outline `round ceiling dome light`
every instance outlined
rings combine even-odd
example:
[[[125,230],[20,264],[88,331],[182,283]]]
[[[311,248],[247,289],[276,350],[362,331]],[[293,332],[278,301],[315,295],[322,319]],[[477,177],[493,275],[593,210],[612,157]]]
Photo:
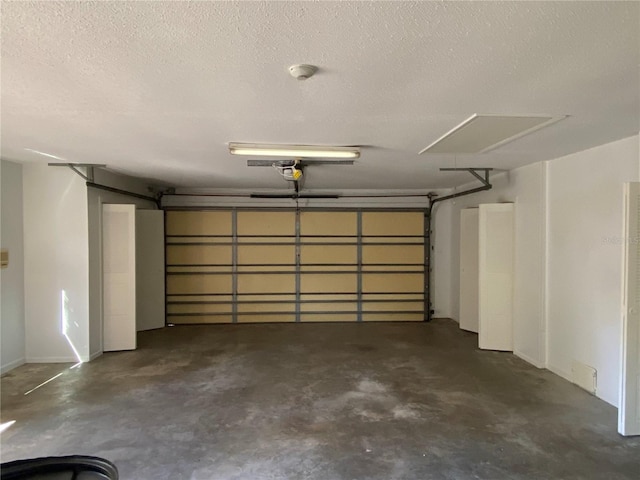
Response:
[[[303,64],[297,64],[289,67],[289,72],[292,76],[298,80],[305,80],[309,78],[314,75],[319,68],[313,65]]]

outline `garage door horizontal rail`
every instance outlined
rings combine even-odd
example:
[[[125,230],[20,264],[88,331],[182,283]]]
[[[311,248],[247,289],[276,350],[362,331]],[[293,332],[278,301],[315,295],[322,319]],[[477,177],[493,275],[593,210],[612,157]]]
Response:
[[[169,246],[203,246],[208,245],[227,246],[231,245],[246,246],[272,246],[285,245],[293,246],[300,245],[296,242],[236,242],[238,243],[230,242],[171,242],[166,244]],[[303,246],[360,246],[391,246],[420,245],[424,243],[415,241],[417,242],[393,242],[395,243],[384,242],[311,242],[303,244]]]
[[[197,305],[218,304],[222,305],[233,304],[286,304],[299,302],[304,304],[343,303],[353,303],[355,299],[333,299],[331,300],[253,300],[219,301],[168,301],[167,305]],[[421,301],[421,297],[414,299],[379,299],[363,300],[363,303],[408,303]]]
[[[285,270],[269,271],[260,270],[256,271],[240,271],[234,272],[238,275],[254,275],[258,274],[273,275],[288,275],[295,274],[296,270]],[[418,274],[424,273],[423,269],[419,270],[362,270],[362,274],[409,274],[413,273]],[[225,271],[182,271],[178,272],[167,272],[167,275],[227,275],[231,272]],[[305,271],[301,270],[299,273],[303,275],[310,274],[356,274],[360,271],[355,269],[353,270],[313,270]],[[295,269],[295,266],[291,268]]]
[[[389,235],[359,235],[361,236],[353,235],[300,235],[298,238],[304,239],[309,238],[309,239],[316,238],[364,238],[362,239],[371,238],[409,238],[422,239],[423,235],[400,235],[402,234],[395,235],[391,234]],[[179,234],[174,235],[166,235],[167,239],[176,238],[231,238],[233,235],[219,235],[197,234],[199,235],[191,234]],[[293,235],[238,235],[236,238],[240,239],[247,238],[297,238]]]
[[[226,312],[196,312],[174,313],[167,314],[172,317],[188,317],[211,316],[228,316],[232,311],[228,311]],[[354,314],[358,312],[356,308],[352,310],[338,310],[306,311],[302,311],[301,314],[308,315],[319,315],[350,314]],[[376,310],[372,311],[365,311],[362,313],[377,314],[422,314],[423,310],[391,310],[387,311]],[[289,315],[293,313],[293,310],[287,310],[283,311],[261,311],[259,315]],[[256,312],[249,311],[245,312],[238,311],[236,315],[256,315]]]
[[[211,293],[171,293],[167,295],[168,297],[187,296],[231,296],[231,293],[219,292],[215,292]],[[423,291],[417,292],[409,292],[405,291],[399,292],[390,292],[387,291],[383,292],[359,292],[363,295],[423,295]],[[305,295],[357,295],[358,292],[350,292],[344,291],[338,292],[330,291],[332,292],[322,291],[323,292],[315,291],[304,291],[300,294]],[[284,295],[294,295],[295,292],[288,293],[276,292],[238,292],[237,295],[263,296]]]
[[[364,265],[356,263],[301,263],[300,267],[352,267],[361,266],[365,268],[368,267],[421,267],[425,264],[419,263],[368,263]],[[167,267],[181,268],[182,267],[233,267],[234,265],[229,263],[168,263]],[[291,267],[291,263],[240,263],[235,265],[238,267]]]

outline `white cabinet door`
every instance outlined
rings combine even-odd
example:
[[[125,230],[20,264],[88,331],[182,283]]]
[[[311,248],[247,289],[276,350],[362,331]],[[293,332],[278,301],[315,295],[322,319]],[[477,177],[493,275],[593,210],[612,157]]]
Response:
[[[137,210],[136,215],[136,278],[137,286],[136,290],[137,320],[137,331],[161,328],[165,327],[165,276],[164,253],[164,212],[160,210]]]
[[[479,228],[479,208],[470,208],[461,210],[460,225],[460,282],[459,303],[460,307],[459,320],[459,328],[473,332],[478,332],[478,306],[479,274],[478,270],[479,266],[479,246],[478,242]]]
[[[618,429],[619,433],[626,436],[633,435],[640,435],[640,241],[640,183],[634,182],[625,185],[625,195],[626,207],[624,240],[625,239],[624,285],[623,312],[622,351],[620,390],[620,407],[618,411]]]
[[[502,204],[483,204],[479,206],[479,345],[481,349],[508,351],[513,351],[513,329],[512,325],[513,295],[514,228],[514,205],[509,203]]]
[[[103,275],[103,351],[131,350],[136,348],[136,290],[135,205],[104,204],[102,213]]]

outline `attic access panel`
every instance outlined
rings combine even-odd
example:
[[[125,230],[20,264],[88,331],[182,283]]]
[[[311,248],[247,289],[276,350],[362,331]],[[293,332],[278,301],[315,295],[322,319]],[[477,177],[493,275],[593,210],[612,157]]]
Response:
[[[474,114],[457,126],[420,151],[419,154],[427,153],[434,154],[465,154],[484,153],[552,124],[566,117],[563,116],[516,116],[482,115]]]
[[[423,321],[425,317],[424,211],[314,210],[280,210],[276,211],[231,209],[214,211],[166,211],[166,232],[167,322],[175,324],[214,323],[401,321]]]

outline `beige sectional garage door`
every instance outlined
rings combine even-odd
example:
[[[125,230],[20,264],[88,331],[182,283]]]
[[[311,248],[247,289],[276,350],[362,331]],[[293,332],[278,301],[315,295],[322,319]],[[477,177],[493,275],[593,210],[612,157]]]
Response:
[[[423,321],[425,313],[425,293],[424,211],[315,211],[277,211],[233,209],[209,211],[167,211],[166,216],[167,322],[175,324],[207,323],[405,321]]]

